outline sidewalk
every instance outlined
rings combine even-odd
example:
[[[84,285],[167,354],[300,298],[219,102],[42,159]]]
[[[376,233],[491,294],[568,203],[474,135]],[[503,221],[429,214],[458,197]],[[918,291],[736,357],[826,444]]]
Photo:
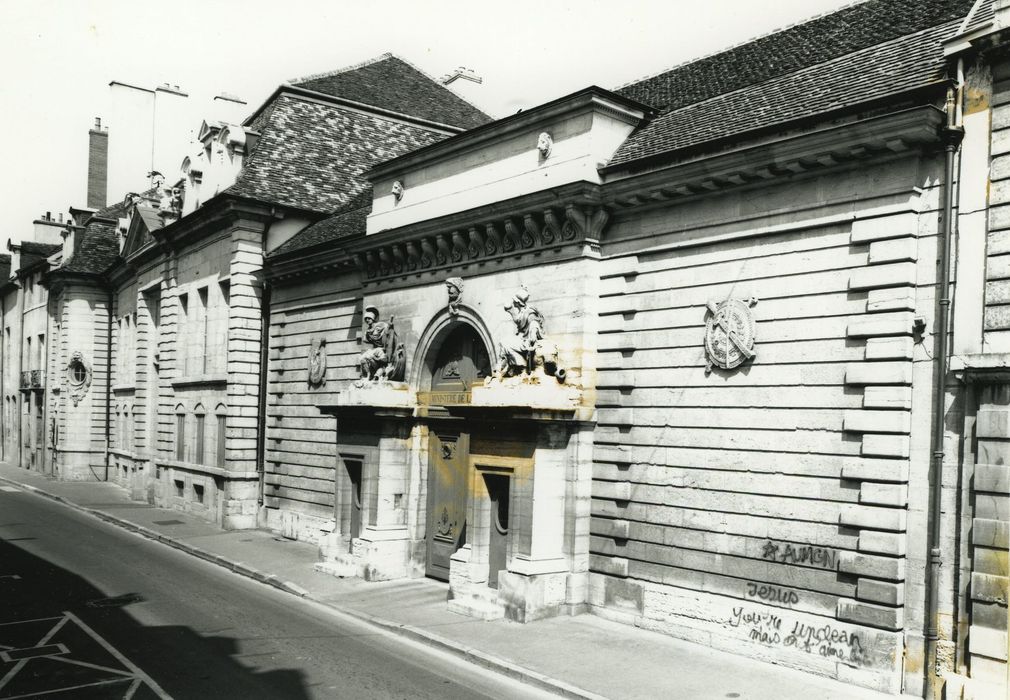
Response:
[[[590,615],[554,618],[524,625],[503,621],[486,622],[457,615],[446,610],[446,584],[426,579],[373,583],[352,579],[340,579],[313,571],[317,556],[316,546],[284,539],[265,531],[226,531],[186,514],[131,501],[124,489],[109,483],[56,482],[36,473],[0,464],[0,482],[34,491],[242,574],[365,620],[387,630],[442,649],[481,665],[567,697],[648,699],[659,698],[707,699],[711,698],[833,700],[880,699],[888,696],[700,646]]]

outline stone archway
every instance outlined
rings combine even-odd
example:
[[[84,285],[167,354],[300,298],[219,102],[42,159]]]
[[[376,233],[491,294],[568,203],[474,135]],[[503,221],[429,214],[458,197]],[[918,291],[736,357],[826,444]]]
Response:
[[[470,387],[490,374],[491,362],[487,346],[474,325],[454,317],[443,324],[439,324],[431,335],[430,346],[415,366],[420,366],[419,387],[427,390],[418,392],[419,403],[424,404],[428,418],[428,467],[425,541],[426,545],[425,574],[434,578],[448,581],[451,556],[466,542],[469,483],[470,426],[467,421],[451,417],[445,407],[469,403]]]

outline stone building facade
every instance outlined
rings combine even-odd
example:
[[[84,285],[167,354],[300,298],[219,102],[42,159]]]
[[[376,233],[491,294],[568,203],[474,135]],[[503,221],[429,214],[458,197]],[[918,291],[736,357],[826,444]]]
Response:
[[[136,497],[195,512],[231,527],[261,526],[320,545],[320,571],[372,580],[426,576],[447,582],[447,605],[462,614],[527,622],[554,615],[589,613],[887,692],[940,697],[1004,697],[1007,688],[1008,346],[1005,155],[1010,9],[1002,0],[870,0],[611,91],[594,86],[494,122],[393,56],[281,87],[244,125],[204,125],[204,148],[184,164],[184,180],[158,201],[133,201],[119,219],[99,211],[81,232],[83,251],[91,228],[109,262],[76,271],[68,247],[46,275],[60,349],[49,365],[60,379],[54,471],[72,479],[71,454],[101,455]],[[107,361],[106,388],[73,414],[74,352]],[[67,308],[88,304],[94,328]]]

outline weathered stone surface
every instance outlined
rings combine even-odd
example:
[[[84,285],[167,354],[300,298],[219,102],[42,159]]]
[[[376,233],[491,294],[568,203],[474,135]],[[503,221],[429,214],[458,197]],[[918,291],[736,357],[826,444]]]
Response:
[[[910,438],[906,435],[896,435],[864,434],[862,441],[862,454],[870,456],[908,457],[910,453]]]
[[[864,408],[895,409],[911,409],[911,387],[899,386],[866,386],[863,391],[863,404]]]
[[[893,581],[903,581],[905,577],[905,559],[873,555],[857,552],[841,552],[839,558],[839,571]]]
[[[900,606],[904,604],[904,583],[887,582],[866,578],[859,578],[857,585],[857,598],[864,601],[875,602],[890,606]]]
[[[869,255],[869,264],[877,264],[902,261],[913,261],[917,259],[917,240],[913,237],[876,241],[870,244]]]
[[[893,607],[878,605],[852,600],[838,600],[838,619],[882,628],[896,630],[901,629],[904,623],[904,607]]]
[[[916,275],[916,263],[906,262],[866,267],[854,270],[850,273],[849,288],[853,290],[864,290],[911,285],[915,283]]]
[[[906,411],[863,410],[859,411],[846,411],[844,415],[844,430],[854,432],[902,433],[907,434],[910,429],[910,413]]]
[[[918,219],[915,213],[910,212],[890,216],[867,219],[858,219],[853,221],[850,239],[852,243],[864,243],[884,239],[914,236],[918,227]]]
[[[982,602],[999,604],[1006,607],[1008,603],[1008,577],[973,572],[971,576],[971,598]]]
[[[915,309],[915,297],[914,290],[910,287],[891,287],[893,288],[875,289],[868,290],[867,296],[867,312],[883,312]]]

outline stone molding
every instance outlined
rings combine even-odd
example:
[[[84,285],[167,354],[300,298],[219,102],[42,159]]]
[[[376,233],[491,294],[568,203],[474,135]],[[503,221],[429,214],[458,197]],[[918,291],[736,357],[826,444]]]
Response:
[[[355,263],[367,280],[391,279],[429,271],[444,270],[476,262],[485,263],[519,256],[527,252],[540,252],[575,243],[597,242],[609,218],[607,210],[599,206],[576,204],[569,204],[563,207],[550,206],[510,216],[502,216],[465,226],[455,227],[426,235],[417,235],[359,249],[354,254]]]

